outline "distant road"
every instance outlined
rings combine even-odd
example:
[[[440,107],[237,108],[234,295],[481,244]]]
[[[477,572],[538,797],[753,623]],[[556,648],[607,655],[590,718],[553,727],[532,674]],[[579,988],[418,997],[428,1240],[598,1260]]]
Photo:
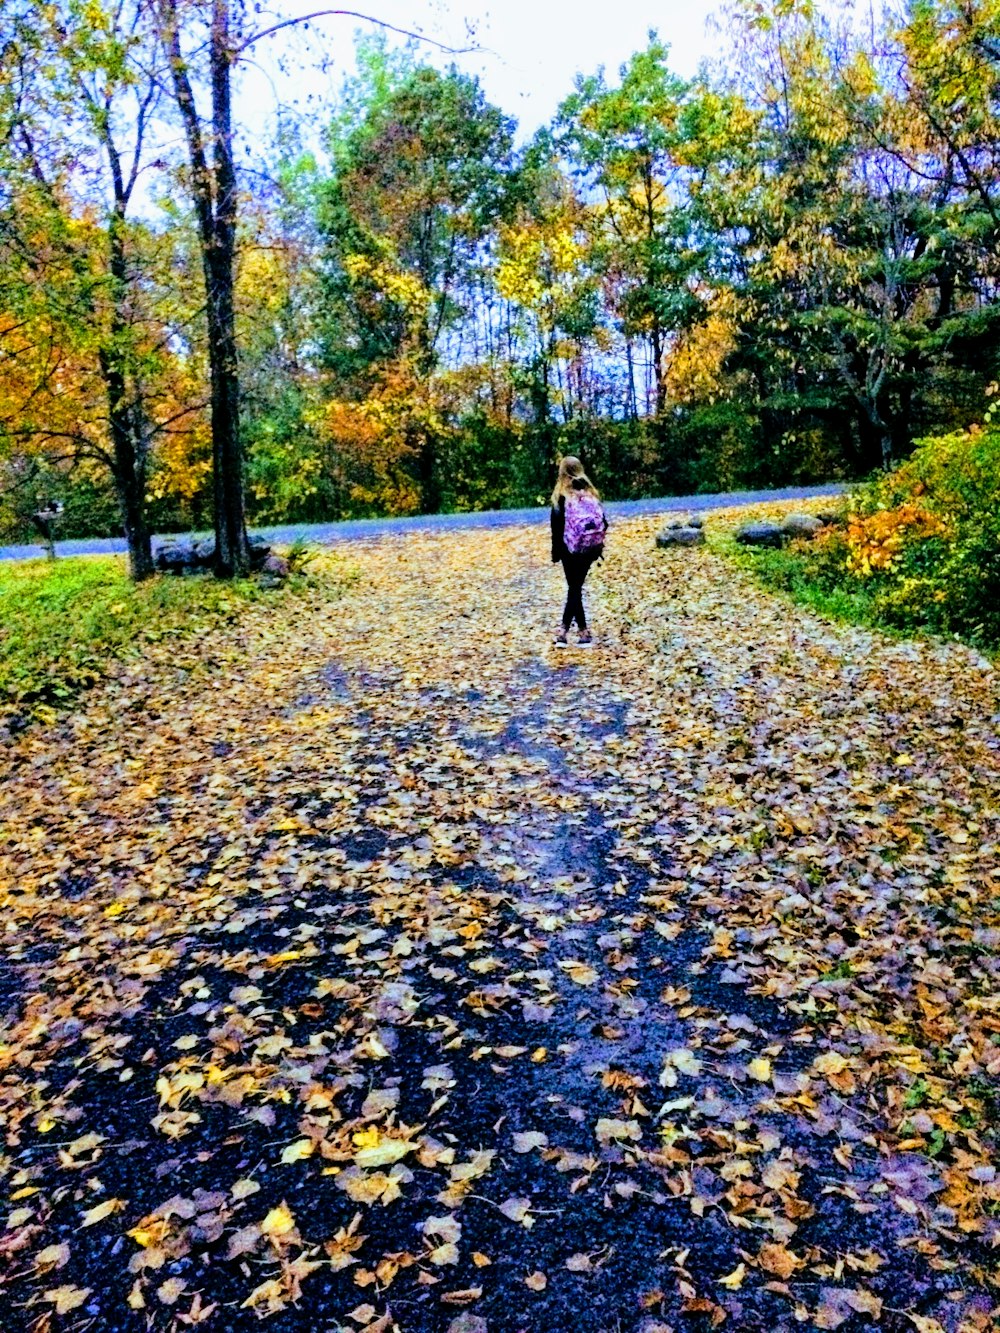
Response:
[[[299,538],[317,544],[329,544],[399,533],[483,527],[513,526],[541,522],[546,512],[542,508],[472,512],[394,518],[380,518],[307,525],[299,524],[253,529],[254,533],[275,544],[288,544]],[[675,512],[693,512],[740,505],[840,495],[846,488],[838,483],[823,486],[764,491],[750,491],[614,502],[605,505],[610,515],[623,517]],[[126,545],[122,538],[67,540],[56,543],[57,553],[62,556],[124,553]],[[36,558],[45,552],[42,547],[34,545],[0,546],[0,559]],[[181,535],[153,537],[154,550],[165,543],[183,539]]]

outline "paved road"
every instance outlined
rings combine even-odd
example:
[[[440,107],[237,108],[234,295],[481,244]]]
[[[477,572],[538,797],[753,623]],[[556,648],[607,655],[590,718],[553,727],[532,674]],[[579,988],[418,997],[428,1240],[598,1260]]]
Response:
[[[254,529],[254,533],[276,544],[292,543],[297,537],[313,543],[327,544],[397,533],[438,529],[511,526],[539,521],[543,512],[537,508],[393,518],[381,518],[308,525],[298,524]],[[735,505],[830,496],[842,493],[844,486],[832,484],[825,486],[659,498],[607,503],[608,514],[624,516],[674,512],[702,511]],[[127,547],[121,538],[62,541],[57,544],[57,553],[62,556],[123,553]],[[44,551],[38,545],[0,546],[0,559],[35,558]],[[154,537],[154,548],[178,537]]]

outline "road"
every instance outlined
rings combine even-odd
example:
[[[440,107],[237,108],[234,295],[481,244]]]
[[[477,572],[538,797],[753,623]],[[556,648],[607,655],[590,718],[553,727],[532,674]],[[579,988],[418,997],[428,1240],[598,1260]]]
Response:
[[[275,544],[288,544],[299,538],[312,543],[327,544],[397,533],[457,528],[516,526],[541,521],[544,512],[538,508],[356,520],[319,524],[295,524],[254,529],[254,533]],[[842,485],[833,484],[824,486],[667,497],[607,503],[609,515],[622,517],[673,512],[695,512],[730,506],[838,495],[845,489]],[[57,542],[56,549],[60,556],[90,555],[124,553],[126,546],[122,538],[96,538]],[[0,559],[21,559],[36,558],[45,551],[36,544],[0,546]],[[154,549],[167,542],[181,539],[178,535],[154,537]]]

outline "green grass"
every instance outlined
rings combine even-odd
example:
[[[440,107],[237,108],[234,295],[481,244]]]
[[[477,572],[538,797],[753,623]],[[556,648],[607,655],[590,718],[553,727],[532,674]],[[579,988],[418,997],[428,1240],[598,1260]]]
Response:
[[[723,552],[749,571],[767,588],[784,594],[794,602],[827,617],[849,623],[879,628],[888,633],[900,633],[881,621],[875,601],[865,586],[846,587],[819,577],[808,556],[791,549],[752,549],[743,547],[727,539],[722,545]]]
[[[105,677],[113,663],[165,638],[193,636],[234,617],[240,607],[265,595],[251,579],[222,584],[208,577],[160,577],[136,586],[128,580],[123,560],[116,557],[88,557],[56,561],[0,562],[0,714],[44,715],[51,709],[67,706],[81,691]]]

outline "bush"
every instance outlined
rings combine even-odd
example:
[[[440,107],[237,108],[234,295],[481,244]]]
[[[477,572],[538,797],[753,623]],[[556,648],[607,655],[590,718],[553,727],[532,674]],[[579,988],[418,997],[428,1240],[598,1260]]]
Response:
[[[850,616],[905,630],[921,630],[957,636],[984,648],[1000,648],[1000,428],[990,426],[919,440],[910,458],[892,472],[875,476],[854,490],[847,503],[842,525],[821,535],[814,544],[797,546],[769,561],[756,559],[757,568],[768,582],[814,602],[820,596],[842,598]]]

